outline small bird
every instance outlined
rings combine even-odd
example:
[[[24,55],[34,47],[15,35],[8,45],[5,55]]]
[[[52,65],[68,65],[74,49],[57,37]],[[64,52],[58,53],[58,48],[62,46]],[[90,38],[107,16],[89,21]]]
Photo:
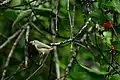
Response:
[[[29,43],[35,46],[36,50],[38,50],[39,54],[43,53],[41,54],[45,55],[43,54],[47,54],[52,50],[54,49],[52,47],[47,45],[44,43],[40,42],[37,40],[32,40],[34,41],[30,41]]]

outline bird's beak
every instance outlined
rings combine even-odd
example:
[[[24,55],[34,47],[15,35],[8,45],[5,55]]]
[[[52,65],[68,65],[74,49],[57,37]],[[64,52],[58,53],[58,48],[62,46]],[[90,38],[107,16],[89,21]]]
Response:
[[[33,41],[30,41],[29,44],[33,45]]]

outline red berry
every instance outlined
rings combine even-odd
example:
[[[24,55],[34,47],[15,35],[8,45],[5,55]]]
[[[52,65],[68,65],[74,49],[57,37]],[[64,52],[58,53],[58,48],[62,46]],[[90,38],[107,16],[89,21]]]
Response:
[[[107,29],[112,30],[112,26],[113,26],[111,22],[112,21],[107,21],[102,25]]]

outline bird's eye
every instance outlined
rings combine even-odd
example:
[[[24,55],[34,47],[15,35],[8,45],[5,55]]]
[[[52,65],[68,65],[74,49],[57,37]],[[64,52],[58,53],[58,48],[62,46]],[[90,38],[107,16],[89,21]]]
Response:
[[[33,41],[34,45],[36,42],[37,41]]]

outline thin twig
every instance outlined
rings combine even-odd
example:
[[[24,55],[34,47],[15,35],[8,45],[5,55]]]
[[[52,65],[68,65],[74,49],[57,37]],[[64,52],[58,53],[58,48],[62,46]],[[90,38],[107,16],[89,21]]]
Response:
[[[37,7],[43,4],[46,4],[44,3],[51,1],[49,0],[45,0],[41,2],[38,2],[38,4],[32,7]]]
[[[7,39],[7,36],[6,36],[1,33],[0,32],[0,36],[2,36],[2,37]]]
[[[27,46],[28,42],[30,29],[30,26],[28,25],[27,27],[25,39],[26,40],[25,53],[25,67],[28,67],[28,46],[27,48],[28,44]]]
[[[22,4],[14,6],[10,6],[6,5],[4,6],[0,6],[0,9],[7,9],[20,10],[27,10],[32,8],[24,8],[19,6],[24,6],[29,4],[35,1],[33,0],[34,1],[30,1],[27,3]],[[47,0],[45,1],[39,2],[39,4],[37,5],[32,6],[34,7],[39,7],[37,6],[47,3],[45,2],[50,2]]]
[[[52,8],[52,12],[51,12],[51,29],[53,34],[56,34],[52,36],[53,41],[52,39],[53,43],[56,42],[57,33],[58,33],[58,13],[59,13],[59,5],[60,5],[60,0],[56,0],[56,1],[53,0],[51,1],[51,8]],[[57,74],[57,78],[60,78],[60,66],[59,66],[59,58],[58,58],[57,46],[53,46],[54,49],[54,58],[55,58],[56,74]],[[55,11],[55,17],[54,16],[52,16],[52,12],[54,12]],[[51,74],[48,75],[50,76]],[[52,64],[52,63],[51,63]],[[51,72],[50,72],[51,73]]]
[[[79,46],[84,47],[82,48],[89,49],[84,45],[82,43],[82,42],[75,41],[74,43]]]
[[[13,52],[15,49],[18,42],[23,34],[25,30],[24,28],[20,33],[16,40],[15,41],[13,45],[7,58],[7,60],[4,66],[4,70],[3,71],[1,80],[4,80],[5,75],[7,70],[6,69],[8,66],[10,61],[11,55],[12,57]]]
[[[112,24],[111,25],[113,30],[115,34],[119,41],[120,41],[120,37],[117,33]]]
[[[32,11],[35,17],[38,22],[38,23],[41,27],[41,30],[43,30],[48,33],[52,35],[56,35],[50,31],[46,28],[45,27],[41,22],[39,18],[38,19],[37,15],[34,10],[34,7],[31,6],[31,4],[29,4],[30,8]],[[67,39],[69,38],[62,36],[58,34],[57,33],[56,37]],[[46,1],[47,1],[48,0],[46,0]],[[58,15],[57,16],[58,18]],[[42,34],[43,34],[43,33],[42,32]]]
[[[74,17],[72,18],[70,13],[69,6],[70,3],[69,0],[67,0],[67,11],[69,20],[70,32],[71,36],[70,34],[70,39],[74,38],[73,37],[73,28],[74,24],[72,22]],[[71,40],[71,53],[73,49],[73,42]],[[74,15],[73,14],[73,16],[74,16]]]
[[[43,66],[45,62],[46,61],[49,54],[48,53],[43,61],[42,61],[40,66],[29,76],[26,80],[28,80],[40,70]]]
[[[19,64],[15,72],[11,75],[5,78],[5,80],[10,79],[12,79],[16,73],[20,70],[21,66],[25,63],[24,62],[23,60],[22,63]]]
[[[30,25],[34,27],[41,35],[45,36],[45,34],[43,34],[37,26],[32,22],[30,22]]]
[[[76,58],[77,54],[74,50],[73,52],[73,41],[71,41],[71,45],[70,49],[71,47],[72,58],[71,58],[67,67],[65,70],[64,76],[63,76],[62,80],[65,80],[68,76],[69,71],[72,66],[74,63],[74,59]],[[75,20],[74,22],[75,14],[75,4],[73,8],[73,13],[72,18],[69,10],[69,0],[67,2],[67,7],[69,19],[70,28],[71,30],[71,34],[70,39],[73,39],[73,30],[74,24]]]
[[[52,32],[56,35],[54,36],[53,37],[53,42],[56,42],[56,36],[58,32],[58,15],[59,9],[58,9],[60,2],[60,0],[54,1],[55,5],[56,3],[55,8],[55,16],[56,14],[55,19],[55,30],[54,32],[54,26],[50,26],[53,27],[53,28]],[[54,56],[55,60],[56,70],[57,78],[60,78],[60,70],[59,61],[58,57],[57,46],[54,46]]]
[[[88,25],[91,20],[91,18],[89,18],[85,25],[82,27],[82,30],[81,28],[75,36],[74,35],[72,39],[69,39],[61,42],[53,43],[49,44],[52,46],[56,46],[64,44],[68,42],[74,41],[84,30]]]
[[[0,6],[4,5],[10,2],[12,0],[2,0],[2,3],[0,0]]]
[[[16,31],[12,36],[10,36],[1,46],[0,44],[0,49],[1,49],[6,46],[9,42],[19,34],[21,30]]]
[[[59,80],[65,80],[68,76],[69,71],[70,69],[73,65],[75,61],[80,47],[78,46],[76,50],[77,51],[73,51],[72,56],[69,62],[69,65],[68,63],[66,70],[65,68],[65,73],[63,77],[60,78],[62,79],[56,79]]]
[[[55,48],[54,53],[55,60],[56,70],[57,78],[60,78],[60,69],[58,56],[57,48],[58,47],[54,46],[54,50]]]
[[[76,58],[77,54],[76,52],[73,52],[72,57],[69,62],[69,65],[68,63],[66,70],[65,68],[65,73],[63,78],[61,79],[64,80],[68,77],[69,70],[72,66],[74,63],[74,59]]]
[[[117,71],[115,67],[110,63],[106,60],[105,56],[102,51],[98,44],[98,42],[95,34],[95,39],[97,48],[101,54],[103,58],[104,61],[114,69],[112,70],[115,70],[117,74],[119,74],[120,76],[120,71]]]

